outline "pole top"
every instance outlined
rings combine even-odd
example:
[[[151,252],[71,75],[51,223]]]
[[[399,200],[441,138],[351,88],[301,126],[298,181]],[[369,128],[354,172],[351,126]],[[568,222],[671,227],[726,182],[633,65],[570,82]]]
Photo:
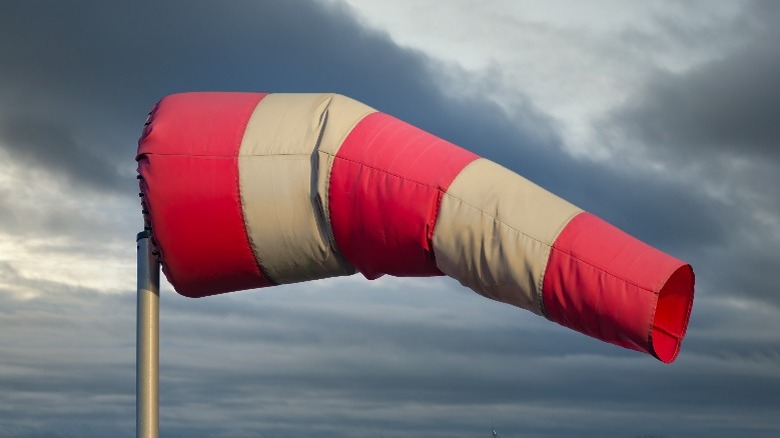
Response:
[[[138,241],[145,238],[149,238],[150,236],[149,232],[146,229],[145,231],[139,232],[137,235],[136,241]]]

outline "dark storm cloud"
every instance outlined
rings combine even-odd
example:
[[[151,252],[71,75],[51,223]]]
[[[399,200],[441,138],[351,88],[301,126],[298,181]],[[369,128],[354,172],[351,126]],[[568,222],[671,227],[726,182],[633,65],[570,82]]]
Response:
[[[130,188],[123,184],[117,169],[112,162],[84,147],[75,140],[70,132],[58,122],[51,122],[31,117],[10,115],[0,119],[0,144],[19,164],[49,169],[73,182],[80,183],[92,188],[117,192]]]
[[[676,154],[687,154],[687,159],[695,159],[702,154],[722,153],[732,157],[746,156],[752,158],[778,160],[780,156],[780,124],[776,121],[780,110],[780,51],[777,47],[780,31],[776,25],[780,10],[776,3],[754,4],[755,29],[743,29],[754,34],[731,54],[696,67],[693,71],[676,74],[660,72],[655,75],[637,101],[616,112],[617,123],[653,147],[673,149]]]
[[[339,4],[322,5],[305,2],[272,2],[191,3],[187,2],[141,2],[117,7],[101,2],[85,2],[78,8],[59,2],[11,5],[0,19],[0,27],[15,38],[0,39],[0,49],[6,61],[1,75],[0,102],[7,108],[24,108],[39,115],[38,121],[26,120],[26,125],[15,128],[12,120],[5,123],[6,131],[11,130],[11,146],[16,151],[27,150],[25,156],[45,154],[69,158],[63,161],[38,157],[35,163],[99,186],[111,178],[104,174],[133,161],[135,137],[102,138],[103,144],[74,144],[70,131],[79,132],[121,121],[139,126],[149,106],[166,93],[195,90],[243,90],[248,91],[341,92],[473,148],[505,145],[509,139],[515,146],[539,142],[532,129],[517,130],[519,122],[549,136],[551,131],[529,103],[511,124],[500,109],[464,88],[446,96],[438,84],[458,72],[417,52],[396,46],[385,34],[365,29]],[[31,123],[39,124],[46,120],[43,131],[30,133]],[[97,175],[90,175],[82,168],[102,165]],[[93,151],[80,162],[78,151]]]
[[[0,234],[20,243],[25,239],[26,249],[44,256],[54,257],[70,254],[93,254],[102,253],[109,257],[114,249],[109,245],[118,241],[130,241],[137,231],[140,221],[135,214],[136,199],[130,198],[114,189],[107,191],[89,189],[85,191],[83,183],[63,184],[61,180],[42,177],[41,171],[29,167],[23,159],[15,162],[23,164],[23,172],[14,172],[24,179],[14,186],[0,186]]]

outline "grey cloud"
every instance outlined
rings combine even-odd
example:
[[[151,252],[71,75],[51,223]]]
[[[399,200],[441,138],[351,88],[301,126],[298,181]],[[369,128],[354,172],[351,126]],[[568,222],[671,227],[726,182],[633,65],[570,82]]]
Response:
[[[88,289],[69,286],[50,281],[25,277],[7,263],[0,263],[0,283],[36,292],[39,297],[32,299],[17,299],[0,285],[0,325],[5,328],[0,335],[0,411],[0,434],[4,436],[103,436],[107,435],[131,436],[133,422],[128,413],[133,411],[134,376],[132,372],[134,324],[134,303],[132,295],[104,295]]]
[[[65,254],[90,254],[102,253],[110,257],[111,245],[122,240],[131,242],[142,223],[135,210],[137,200],[111,190],[107,192],[86,189],[79,184],[60,184],[58,180],[41,183],[42,176],[34,170],[28,170],[27,178],[7,187],[0,186],[0,234],[16,241],[23,239],[44,239],[35,241],[27,240],[27,249],[45,256],[55,256]]]
[[[780,237],[756,223],[751,231],[749,224],[742,224],[746,229],[734,230],[727,245],[713,248],[701,256],[703,268],[701,273],[712,283],[709,288],[712,292],[740,299],[753,300],[758,299],[766,306],[780,307],[780,291],[777,286],[776,273],[780,271],[780,258],[777,253],[777,249],[780,245]]]
[[[780,88],[777,84],[780,73],[780,53],[776,43],[780,35],[776,25],[780,12],[775,3],[754,3],[748,11],[750,20],[757,22],[752,26],[737,26],[749,35],[745,42],[731,53],[682,73],[659,72],[652,78],[638,98],[613,114],[616,124],[654,148],[672,148],[678,156],[686,153],[689,160],[699,159],[702,154],[725,154],[730,157],[748,156],[752,159],[780,160],[780,125],[776,121],[776,115],[780,110]]]
[[[503,436],[604,436],[634,436],[641,434],[731,436],[740,422],[750,422],[752,436],[772,436],[778,425],[771,413],[779,409],[771,364],[747,363],[740,357],[684,356],[671,374],[669,368],[634,353],[588,341],[569,331],[552,329],[539,317],[474,296],[472,300],[448,300],[453,290],[424,286],[424,279],[399,290],[393,281],[361,289],[350,278],[315,291],[302,285],[193,301],[165,291],[162,296],[161,426],[163,435],[218,436],[415,436],[468,437],[487,433],[492,417]],[[0,293],[0,322],[16,329],[0,333],[3,362],[0,366],[0,411],[3,436],[132,436],[132,419],[134,306],[132,294],[104,295],[46,282],[31,282],[47,293],[36,300],[19,301]],[[12,269],[0,269],[0,277],[30,282]],[[385,311],[388,294],[397,295],[396,313]],[[301,308],[290,304],[290,295],[303,302]],[[494,318],[467,318],[484,312]],[[451,320],[448,311],[465,318]],[[450,321],[444,326],[428,321]]]
[[[75,189],[89,188],[114,192],[125,191],[129,188],[122,180],[114,164],[79,144],[70,131],[59,122],[44,120],[31,116],[5,114],[0,120],[0,145],[20,163],[28,165],[33,175],[36,166],[53,171],[75,185]]]

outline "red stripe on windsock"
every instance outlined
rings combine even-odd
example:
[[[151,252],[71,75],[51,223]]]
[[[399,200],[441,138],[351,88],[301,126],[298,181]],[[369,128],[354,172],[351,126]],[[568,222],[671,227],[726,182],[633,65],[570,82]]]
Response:
[[[443,275],[436,266],[431,240],[443,194],[461,170],[479,156],[386,114],[374,113],[364,118],[349,134],[339,149],[332,168],[328,193],[330,215],[334,236],[339,249],[351,264],[370,280],[386,274],[397,276],[422,276]]]
[[[266,94],[254,93],[185,93],[166,97],[156,107],[139,143],[138,160],[142,191],[145,195],[144,203],[152,226],[152,234],[160,250],[163,270],[178,293],[193,297],[211,295],[216,291],[225,292],[273,285],[260,269],[248,240],[241,204],[237,157],[247,123],[253,111]]]
[[[589,213],[580,213],[566,226],[554,243],[543,280],[543,296],[545,309],[550,319],[587,335],[624,347],[649,353],[666,363],[673,361],[677,355],[688,324],[693,297],[694,274],[689,265],[645,244]]]

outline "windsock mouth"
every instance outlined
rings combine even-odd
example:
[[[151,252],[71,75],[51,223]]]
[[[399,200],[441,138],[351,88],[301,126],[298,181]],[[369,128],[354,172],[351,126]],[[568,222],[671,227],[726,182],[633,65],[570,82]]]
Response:
[[[653,355],[665,363],[671,363],[679,354],[681,343],[686,333],[693,301],[695,277],[691,266],[687,264],[677,268],[665,283],[659,292],[656,308],[652,322],[651,345]]]

